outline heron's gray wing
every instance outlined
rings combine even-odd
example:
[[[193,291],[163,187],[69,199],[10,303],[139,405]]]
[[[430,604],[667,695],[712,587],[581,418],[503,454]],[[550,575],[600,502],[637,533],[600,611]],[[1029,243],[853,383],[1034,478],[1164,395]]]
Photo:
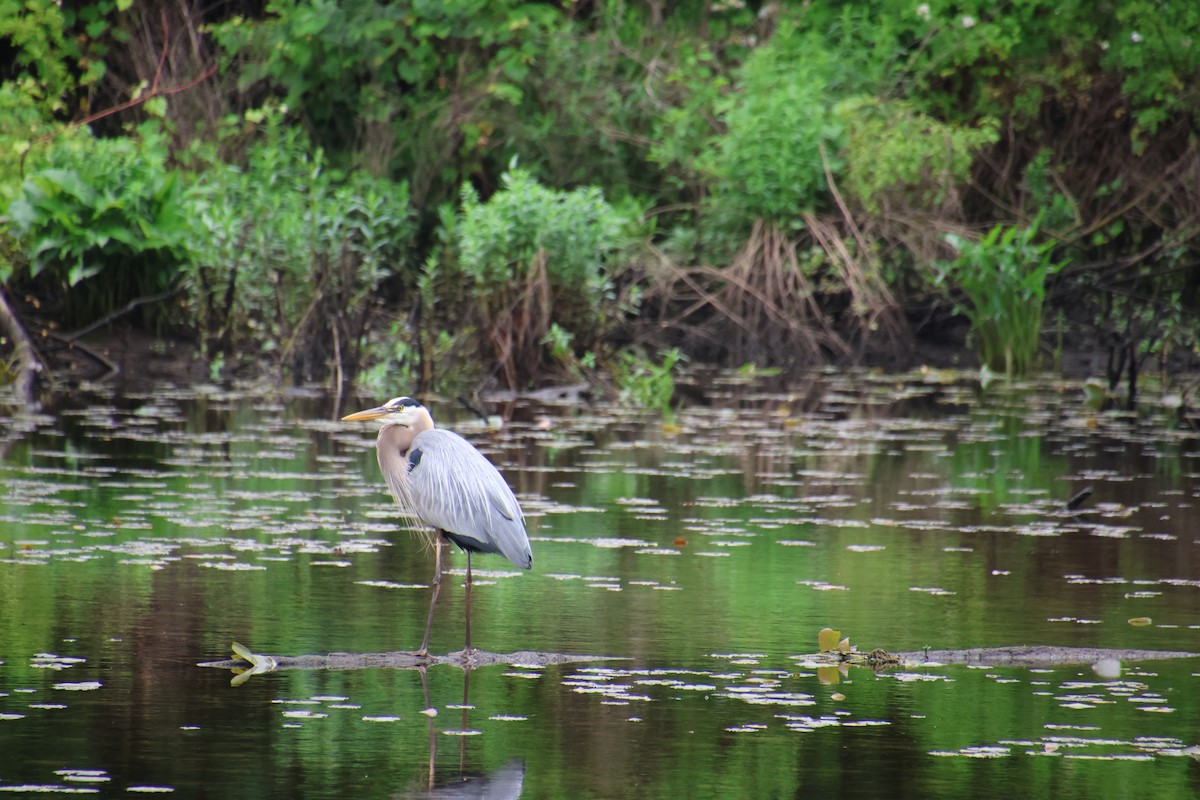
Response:
[[[533,560],[519,502],[497,469],[467,441],[451,431],[435,429],[418,434],[410,452],[412,498],[418,514],[428,524],[442,530],[466,549],[501,554],[521,568],[529,568]],[[420,450],[419,458],[412,458]]]

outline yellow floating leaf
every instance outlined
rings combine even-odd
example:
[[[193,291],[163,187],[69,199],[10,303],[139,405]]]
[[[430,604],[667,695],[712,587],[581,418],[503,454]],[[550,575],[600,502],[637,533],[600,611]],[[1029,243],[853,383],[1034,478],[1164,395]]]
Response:
[[[822,629],[818,635],[818,648],[819,652],[833,652],[837,647],[837,643],[841,635],[840,632],[827,627]]]
[[[845,695],[839,692],[831,693],[831,699],[837,702],[845,701]]]
[[[849,653],[853,650],[850,645],[848,637],[847,637],[840,640],[837,645],[837,650],[842,653]]]
[[[1128,620],[1128,624],[1139,627],[1148,626],[1152,624],[1152,619],[1148,617],[1136,617]]]

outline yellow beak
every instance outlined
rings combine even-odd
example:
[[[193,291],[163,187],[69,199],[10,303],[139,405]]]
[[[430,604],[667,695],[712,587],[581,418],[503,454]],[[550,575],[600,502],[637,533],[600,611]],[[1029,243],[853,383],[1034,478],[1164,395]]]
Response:
[[[353,413],[343,417],[341,421],[362,421],[379,419],[391,412],[383,406]]]

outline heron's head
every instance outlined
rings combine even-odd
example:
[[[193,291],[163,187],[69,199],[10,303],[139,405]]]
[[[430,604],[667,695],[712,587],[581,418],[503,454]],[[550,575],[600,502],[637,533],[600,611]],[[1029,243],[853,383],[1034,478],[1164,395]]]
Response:
[[[343,421],[383,420],[385,425],[398,425],[411,428],[428,428],[433,426],[432,418],[428,410],[416,400],[406,396],[395,398],[380,406],[350,414],[342,418]]]

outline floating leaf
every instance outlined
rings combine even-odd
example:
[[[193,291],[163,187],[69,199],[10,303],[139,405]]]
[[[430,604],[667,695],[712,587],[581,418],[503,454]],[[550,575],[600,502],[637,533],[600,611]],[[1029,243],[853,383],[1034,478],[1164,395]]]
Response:
[[[1136,617],[1128,620],[1128,624],[1139,627],[1144,627],[1152,624],[1152,619],[1148,617]]]
[[[819,652],[832,652],[837,648],[837,644],[841,636],[840,632],[829,628],[823,628],[818,635],[818,648]]]

